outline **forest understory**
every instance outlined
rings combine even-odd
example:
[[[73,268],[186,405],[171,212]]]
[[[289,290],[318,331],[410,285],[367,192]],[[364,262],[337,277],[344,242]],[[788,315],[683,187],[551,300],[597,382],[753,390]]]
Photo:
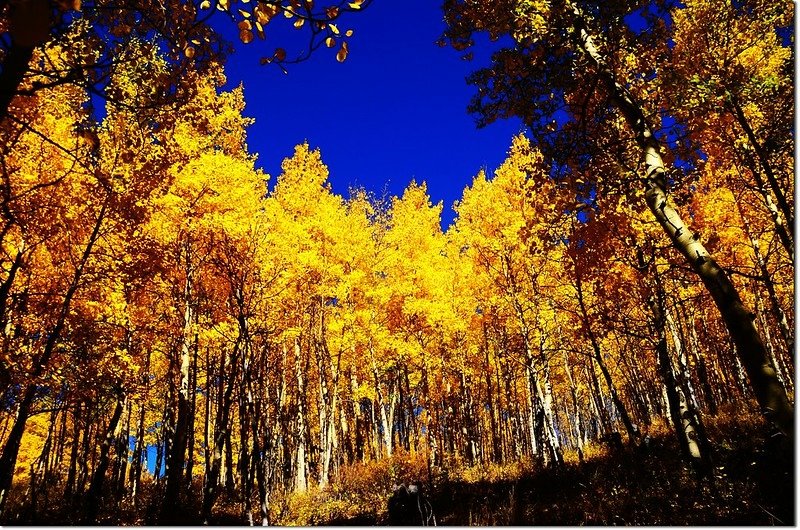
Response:
[[[561,468],[535,469],[528,461],[496,466],[455,467],[451,470],[435,470],[429,478],[423,456],[399,452],[392,457],[344,470],[327,490],[313,489],[304,493],[276,493],[270,512],[275,525],[318,525],[361,526],[384,525],[390,523],[387,507],[393,486],[400,482],[420,482],[439,526],[555,525],[794,525],[794,451],[787,450],[785,437],[769,437],[762,418],[731,408],[708,421],[707,429],[715,447],[713,477],[699,478],[682,457],[674,436],[664,427],[646,444],[616,448],[609,444],[588,445],[583,464],[572,453]],[[26,525],[80,524],[80,498],[68,503],[62,502],[61,491],[43,489],[33,507],[28,496],[29,484],[19,483],[10,494],[7,524]],[[141,497],[135,509],[129,495],[105,498],[96,520],[100,525],[157,525],[163,490],[149,475],[143,480]],[[241,498],[222,492],[209,525],[248,525]],[[181,494],[180,506],[175,507],[180,524],[201,525],[202,482],[198,481]]]

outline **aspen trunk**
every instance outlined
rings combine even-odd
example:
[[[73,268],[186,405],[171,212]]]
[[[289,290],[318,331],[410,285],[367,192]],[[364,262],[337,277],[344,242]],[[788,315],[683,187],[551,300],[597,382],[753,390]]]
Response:
[[[54,409],[50,415],[48,429],[46,438],[39,456],[31,465],[30,480],[26,497],[30,498],[30,504],[28,510],[31,516],[35,516],[37,509],[38,498],[40,486],[37,482],[41,482],[41,487],[46,490],[46,483],[47,468],[46,464],[50,457],[50,453],[52,449],[55,424],[55,420],[57,413],[57,409]]]
[[[669,358],[667,339],[664,327],[663,316],[656,316],[656,322],[658,337],[657,353],[658,357],[658,364],[665,386],[670,416],[681,450],[692,465],[703,476],[709,471],[710,461],[704,445],[700,440],[701,432],[697,424],[695,414],[691,409],[684,393],[677,382],[672,364]]]
[[[364,421],[361,408],[361,404],[359,400],[354,399],[352,407],[355,420],[354,451],[354,455],[355,459],[362,462],[365,460],[364,455],[364,439],[365,419]],[[350,374],[350,381],[351,395],[356,396],[358,389],[358,384],[355,373],[351,371]]]
[[[661,155],[659,143],[650,127],[643,111],[627,88],[618,82],[613,72],[597,48],[580,11],[574,7],[574,18],[573,35],[579,48],[596,69],[609,97],[615,104],[634,134],[644,161],[644,178],[646,203],[673,244],[684,256],[689,264],[701,279],[720,312],[737,350],[738,357],[747,372],[754,392],[764,415],[793,440],[794,437],[794,411],[767,355],[764,344],[754,325],[752,315],[744,306],[735,287],[731,281],[680,217],[677,211],[668,201],[666,171]]]
[[[178,393],[177,413],[172,443],[167,458],[166,486],[159,520],[161,524],[169,524],[176,521],[179,494],[184,478],[184,465],[188,441],[188,430],[193,427],[193,418],[190,418],[191,411],[190,394],[191,364],[191,341],[190,336],[193,319],[193,312],[191,306],[192,280],[189,259],[188,244],[187,242],[186,261],[186,277],[184,287],[184,300],[183,333],[181,344],[180,371],[180,385]]]
[[[316,348],[316,357],[319,376],[319,392],[318,401],[320,448],[321,449],[319,475],[319,486],[324,489],[328,484],[330,478],[334,447],[339,444],[336,435],[336,420],[338,387],[338,367],[329,367],[332,363],[331,356],[327,346],[325,322],[324,304],[320,302],[320,314]]]
[[[127,473],[128,455],[129,449],[130,421],[132,405],[131,400],[126,400],[125,411],[125,420],[121,425],[116,436],[114,468],[112,474],[113,480],[112,482],[116,499],[119,500],[123,495],[125,491],[125,480]]]
[[[145,428],[146,398],[149,388],[149,376],[151,355],[151,351],[148,347],[145,361],[144,370],[144,376],[145,381],[144,394],[145,397],[139,407],[139,416],[136,431],[136,444],[130,470],[131,495],[134,508],[138,507],[139,489],[140,488],[143,459],[146,455]]]
[[[610,433],[613,429],[609,415],[605,405],[594,366],[594,358],[592,355],[588,364],[585,368],[587,373],[590,384],[591,394],[590,404],[596,423],[596,428],[593,434],[597,437]]]
[[[267,408],[270,400],[268,390],[263,393],[263,401],[254,401],[253,396],[254,392],[252,378],[248,375],[246,383],[251,422],[251,432],[253,443],[253,464],[258,485],[258,498],[260,521],[261,526],[269,526],[270,522],[269,513],[269,499],[271,475],[270,471],[271,451],[271,446],[267,433],[269,429],[263,425],[268,423],[262,407]],[[269,389],[266,383],[263,388]]]
[[[100,448],[100,453],[99,460],[86,495],[84,524],[91,524],[95,523],[99,508],[100,498],[107,470],[110,462],[109,453],[115,438],[117,427],[123,411],[125,400],[120,392],[117,398],[116,405],[107,429],[106,434]]]
[[[146,443],[144,439],[145,432],[144,427],[145,415],[146,407],[144,402],[140,405],[139,412],[139,416],[136,431],[136,444],[130,469],[130,474],[129,481],[131,485],[131,496],[134,508],[138,507],[139,490],[141,481],[142,463],[143,458],[146,447]]]
[[[497,413],[491,377],[489,347],[489,343],[487,327],[484,322],[483,329],[483,342],[482,346],[485,354],[484,363],[487,402],[489,415],[491,443],[492,451],[492,460],[498,464],[502,463],[502,442],[498,427]]]
[[[73,421],[72,438],[70,454],[70,460],[64,493],[64,498],[70,503],[73,498],[77,471],[78,455],[82,430],[80,427],[82,419],[82,403],[79,402],[73,415]]]
[[[294,346],[295,358],[295,374],[297,381],[297,411],[295,425],[297,440],[295,459],[295,464],[294,491],[301,492],[305,492],[308,487],[307,439],[305,401],[305,380],[301,363],[301,355],[300,338],[295,338]]]
[[[192,357],[189,382],[189,394],[188,415],[190,419],[188,427],[187,437],[187,459],[184,483],[188,491],[191,491],[194,471],[195,435],[195,429],[194,427],[196,415],[197,387],[198,355],[198,337],[195,332],[194,336],[192,350]]]
[[[393,435],[394,417],[398,396],[394,382],[390,382],[389,389],[390,396],[388,403],[383,392],[374,355],[371,344],[369,349],[372,367],[373,377],[376,393],[379,416],[382,433],[382,440],[386,458],[393,454]]]
[[[689,318],[684,307],[680,307],[682,319],[685,323],[685,327],[688,328],[689,351],[693,354],[697,365],[697,375],[701,386],[705,404],[708,409],[708,413],[712,416],[716,416],[717,412],[717,393],[715,393],[710,381],[710,376],[705,357],[701,352],[695,324]],[[724,387],[723,385],[715,385],[719,388]]]
[[[531,390],[531,386],[530,381],[532,376],[530,374],[530,368],[525,366],[525,380],[526,384],[524,385],[526,402],[524,410],[525,422],[527,428],[525,431],[525,438],[520,441],[528,442],[525,444],[529,449],[529,453],[532,457],[537,454],[535,419],[535,399],[534,394]]]
[[[88,460],[91,454],[95,435],[91,415],[88,411],[91,411],[95,404],[94,402],[88,402],[87,415],[82,436],[81,449],[79,453],[78,468],[76,491],[76,495],[79,496],[83,493],[86,482],[88,478],[89,469]]]
[[[610,373],[604,361],[599,343],[592,328],[587,309],[585,303],[581,277],[576,268],[575,275],[576,283],[575,285],[578,296],[579,307],[581,312],[581,316],[591,345],[593,350],[593,357],[595,361],[600,369],[611,396],[614,405],[622,421],[628,435],[628,439],[630,443],[636,443],[638,436],[633,427],[632,422],[625,406],[619,397]]]
[[[568,414],[573,432],[575,438],[579,461],[583,463],[583,450],[584,446],[583,439],[583,434],[581,430],[580,411],[578,400],[578,392],[569,362],[567,352],[562,350],[565,372],[569,385],[572,409]]]
[[[540,348],[540,361],[543,367],[541,371],[542,375],[541,388],[537,380],[537,391],[542,402],[542,408],[544,415],[544,428],[550,451],[552,455],[552,462],[557,466],[563,465],[563,458],[561,444],[556,433],[557,423],[553,404],[554,402],[552,384],[550,380],[550,370],[549,363],[544,355],[543,344]]]
[[[213,506],[218,494],[222,472],[222,463],[227,440],[229,440],[230,416],[233,398],[234,382],[236,375],[236,368],[241,340],[240,336],[234,345],[230,361],[226,363],[225,351],[221,351],[221,357],[219,363],[220,386],[218,393],[217,411],[214,426],[213,449],[208,475],[205,480],[201,516],[204,524],[209,524]],[[226,366],[230,366],[230,373],[225,378]],[[224,380],[228,380],[223,392],[222,386]]]

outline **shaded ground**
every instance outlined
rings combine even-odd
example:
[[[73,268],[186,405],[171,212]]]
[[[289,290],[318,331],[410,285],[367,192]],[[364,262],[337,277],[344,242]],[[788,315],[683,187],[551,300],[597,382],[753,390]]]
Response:
[[[717,444],[713,479],[698,480],[693,471],[681,460],[676,445],[671,438],[656,440],[648,449],[626,448],[604,458],[555,470],[543,470],[515,481],[469,483],[457,481],[443,481],[435,486],[429,497],[439,525],[778,525],[795,525],[793,448],[787,451],[784,437],[764,438],[762,425],[726,429],[716,433]],[[363,516],[358,518],[333,520],[330,524],[347,525],[387,524],[386,516]]]
[[[656,439],[648,449],[626,448],[582,464],[573,464],[557,469],[535,471],[516,480],[473,482],[437,477],[428,497],[439,525],[791,525],[795,524],[793,449],[785,450],[785,437],[766,437],[763,423],[757,421],[710,429],[716,451],[713,479],[698,480],[693,472],[681,459],[672,437]],[[378,476],[356,470],[330,491],[319,491],[296,504],[275,505],[274,522],[279,524],[382,525],[388,522],[387,503],[391,486],[388,475]],[[33,510],[25,495],[25,485],[18,485],[9,501],[12,511],[5,524],[75,524],[80,522],[80,502],[70,503],[54,494],[39,500]],[[134,509],[126,502],[107,502],[101,507],[99,521],[106,525],[154,524],[156,520],[161,488],[151,483],[146,486],[139,508]],[[223,496],[215,507],[212,524],[233,525],[246,524],[239,500]],[[184,524],[198,525],[203,484],[197,480],[177,510]]]
[[[431,501],[437,513],[437,522],[442,525],[742,525],[794,524],[794,491],[792,465],[766,453],[762,444],[740,448],[719,448],[714,480],[698,481],[677,457],[675,450],[667,444],[654,447],[648,452],[628,448],[607,458],[557,471],[544,471],[518,481],[492,484],[482,483],[473,484],[457,483],[443,484],[434,491]]]

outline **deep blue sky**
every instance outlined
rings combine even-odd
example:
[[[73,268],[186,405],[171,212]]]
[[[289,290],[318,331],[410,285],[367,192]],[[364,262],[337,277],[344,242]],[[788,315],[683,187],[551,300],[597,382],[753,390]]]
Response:
[[[475,59],[467,62],[453,48],[436,46],[444,25],[438,0],[375,0],[367,10],[341,19],[338,25],[342,31],[353,28],[355,32],[349,43],[350,53],[344,64],[335,61],[335,49],[320,48],[310,60],[290,67],[288,75],[275,66],[259,66],[259,57],[270,55],[277,45],[286,48],[289,56],[306,44],[298,31],[286,28],[286,20],[275,21],[283,27],[266,27],[267,41],[257,40],[246,46],[238,42],[225,67],[229,86],[245,85],[246,115],[256,119],[248,134],[249,149],[259,155],[258,165],[272,176],[271,186],[280,171],[281,161],[291,154],[295,145],[307,139],[312,147],[319,147],[330,172],[334,192],[347,196],[349,186],[362,186],[380,194],[384,187],[393,195],[399,195],[412,179],[427,182],[432,202],[444,201],[443,226],[447,226],[453,218],[452,204],[482,166],[492,171],[503,161],[513,135],[523,129],[520,120],[504,120],[479,131],[465,109],[475,89],[464,81],[470,72],[488,63],[488,45],[477,46]],[[235,38],[235,27],[228,23],[219,25],[225,34]]]

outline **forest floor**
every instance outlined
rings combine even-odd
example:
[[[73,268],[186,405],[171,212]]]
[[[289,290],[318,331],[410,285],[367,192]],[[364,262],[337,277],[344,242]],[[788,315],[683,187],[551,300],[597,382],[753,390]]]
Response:
[[[706,424],[715,449],[713,479],[700,479],[682,459],[673,437],[663,432],[646,448],[627,447],[616,450],[596,446],[584,463],[572,461],[558,469],[531,470],[529,466],[518,466],[510,473],[508,468],[470,468],[433,477],[432,485],[424,479],[428,474],[423,460],[407,454],[345,470],[326,490],[313,489],[305,494],[272,495],[271,523],[281,525],[384,525],[388,523],[387,504],[394,482],[422,479],[438,525],[794,525],[794,452],[773,447],[785,437],[769,437],[763,420],[725,415]],[[144,490],[138,509],[132,510],[123,499],[113,508],[107,505],[100,510],[100,524],[125,525],[154,524],[159,488],[151,482]],[[39,509],[33,511],[25,504],[22,484],[10,500],[16,513],[6,524],[71,524],[78,514],[58,502],[39,502]],[[241,502],[218,500],[212,524],[232,525],[247,524],[241,513]],[[185,524],[198,525],[199,502],[202,497],[201,484],[197,483],[195,492],[184,499]]]
[[[493,483],[480,482],[472,484],[461,482],[444,484],[434,490],[431,499],[439,525],[794,525],[794,480],[793,465],[771,451],[764,439],[753,432],[743,432],[716,446],[714,480],[698,480],[694,472],[681,460],[677,446],[670,440],[659,440],[647,451],[627,448],[581,465],[571,465],[559,470],[543,470],[518,480]]]
[[[438,525],[795,525],[794,454],[765,435],[766,428],[761,421],[748,421],[745,425],[727,423],[709,428],[715,443],[713,479],[700,479],[681,458],[676,442],[671,437],[657,437],[648,449],[627,447],[585,462],[565,465],[563,468],[540,470],[513,480],[487,481],[444,480],[434,484],[429,497]],[[386,525],[386,513],[366,514],[353,518],[330,521],[331,524]]]

